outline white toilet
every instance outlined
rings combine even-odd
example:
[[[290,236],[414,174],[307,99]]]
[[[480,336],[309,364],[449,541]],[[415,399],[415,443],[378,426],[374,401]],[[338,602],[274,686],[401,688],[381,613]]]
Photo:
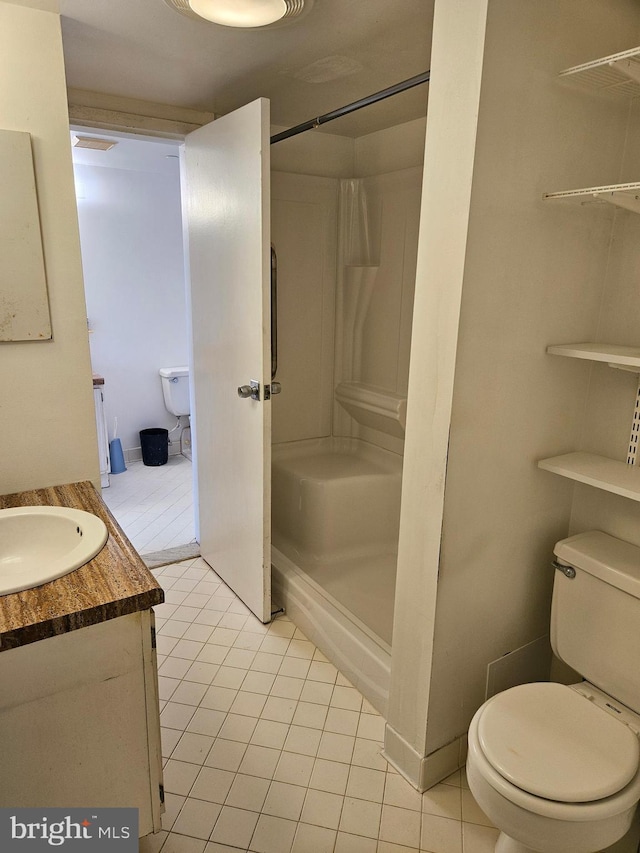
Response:
[[[595,530],[560,541],[553,550],[557,558],[551,617],[551,644],[556,655],[588,680],[569,686],[547,682],[520,685],[493,696],[477,711],[470,725],[467,766],[468,784],[477,802],[501,832],[495,848],[496,853],[593,853],[613,844],[626,833],[632,822],[640,796],[640,548]]]
[[[159,371],[161,378],[163,394],[165,406],[169,412],[177,416],[188,416],[190,412],[189,379],[189,370],[187,366],[161,368]]]
[[[164,401],[166,409],[178,418],[190,415],[190,408],[189,370],[188,366],[160,368],[159,372],[161,379]],[[188,426],[181,430],[180,438],[182,454],[188,458],[192,459],[191,448],[191,430]]]

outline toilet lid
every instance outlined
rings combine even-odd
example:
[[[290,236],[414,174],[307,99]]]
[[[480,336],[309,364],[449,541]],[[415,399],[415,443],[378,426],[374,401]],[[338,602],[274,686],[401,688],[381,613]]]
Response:
[[[498,773],[519,788],[534,795],[561,802],[587,802],[601,799],[618,792],[633,779],[638,770],[640,747],[638,739],[628,727],[589,700],[567,686],[554,683],[535,683],[521,685],[498,694],[487,702],[478,722],[479,744],[486,758]]]

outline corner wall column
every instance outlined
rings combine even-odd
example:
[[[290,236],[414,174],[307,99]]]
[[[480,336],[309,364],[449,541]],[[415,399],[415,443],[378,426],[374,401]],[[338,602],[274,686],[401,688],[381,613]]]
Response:
[[[384,754],[419,790],[429,787],[459,767],[461,745],[457,740],[430,756],[426,756],[426,737],[429,715],[430,687],[449,428],[450,424],[457,340],[472,185],[488,0],[436,0],[435,7],[423,188],[413,322],[393,644],[391,686]]]

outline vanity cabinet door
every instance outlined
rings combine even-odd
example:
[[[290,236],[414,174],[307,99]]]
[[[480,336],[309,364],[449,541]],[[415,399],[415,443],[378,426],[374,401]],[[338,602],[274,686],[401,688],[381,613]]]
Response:
[[[151,611],[142,611],[0,653],[0,748],[3,757],[0,778],[0,807],[136,807],[139,811],[139,831],[141,836],[160,829],[162,783],[156,665]]]

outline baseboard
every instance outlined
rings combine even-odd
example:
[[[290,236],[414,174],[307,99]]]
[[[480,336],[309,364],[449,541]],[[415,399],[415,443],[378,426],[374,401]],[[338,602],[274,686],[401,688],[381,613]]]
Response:
[[[141,447],[137,447],[129,448],[124,450],[123,453],[126,463],[132,463],[142,461],[142,452]],[[168,447],[168,456],[176,456],[181,454],[180,441],[170,441]]]
[[[137,446],[139,447],[129,448],[124,450],[124,454],[125,462],[129,464],[131,463],[138,462],[142,460],[142,456],[141,447]]]
[[[413,747],[387,723],[385,730],[385,741],[383,756],[407,781],[421,792],[434,786],[463,766],[466,760],[467,740],[466,734],[461,736],[427,756],[423,755]]]

